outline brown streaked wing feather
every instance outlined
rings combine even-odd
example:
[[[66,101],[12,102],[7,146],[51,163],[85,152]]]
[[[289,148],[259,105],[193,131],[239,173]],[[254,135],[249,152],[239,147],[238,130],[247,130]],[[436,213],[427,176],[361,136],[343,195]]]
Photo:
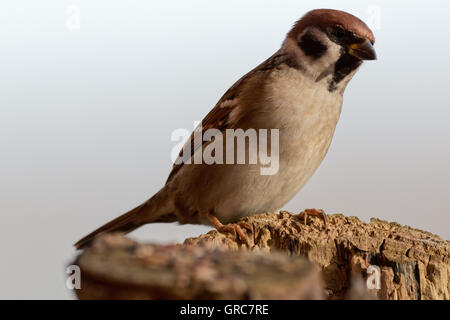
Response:
[[[206,116],[201,123],[202,127],[202,138],[205,131],[209,129],[217,129],[223,132],[228,126],[229,115],[238,104],[239,95],[244,83],[254,75],[259,72],[272,69],[286,61],[286,56],[283,54],[277,53],[275,54],[238,80],[233,86],[228,89],[215,106]],[[192,158],[195,152],[207,142],[203,141],[196,144],[194,140],[194,132],[199,128],[196,128],[180,152],[178,157],[166,182],[166,184],[171,181],[171,180],[182,167],[188,159],[187,156],[183,158],[183,151],[190,143],[191,149],[190,158]]]

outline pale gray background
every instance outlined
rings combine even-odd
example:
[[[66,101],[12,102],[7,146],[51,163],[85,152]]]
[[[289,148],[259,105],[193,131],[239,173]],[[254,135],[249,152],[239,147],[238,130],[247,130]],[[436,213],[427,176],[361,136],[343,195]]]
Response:
[[[309,9],[324,7],[344,9],[366,20],[374,19],[370,7],[374,5],[381,14],[375,30],[379,60],[365,64],[350,84],[345,94],[343,113],[329,154],[313,178],[286,208],[296,212],[306,207],[320,207],[330,213],[339,212],[366,220],[373,216],[425,229],[449,239],[450,128],[449,77],[449,1],[240,1],[95,1],[91,0],[53,1],[2,1],[0,5],[0,198],[1,225],[0,240],[0,298],[71,298],[72,294],[65,288],[65,266],[74,255],[73,243],[92,229],[142,202],[162,186],[170,170],[171,134],[177,128],[191,129],[195,120],[200,120],[234,81],[276,51],[292,24]],[[177,241],[208,231],[208,227],[165,225],[150,225],[132,234],[137,238],[162,242]],[[81,11],[80,30],[68,30],[66,9],[70,5],[78,5]]]

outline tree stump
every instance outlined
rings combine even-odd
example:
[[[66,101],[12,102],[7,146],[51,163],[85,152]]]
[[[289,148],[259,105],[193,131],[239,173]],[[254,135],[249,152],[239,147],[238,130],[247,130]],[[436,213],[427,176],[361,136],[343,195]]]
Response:
[[[78,298],[121,299],[139,298],[150,299],[317,299],[324,297],[330,299],[356,298],[403,299],[450,299],[450,243],[431,233],[375,219],[368,223],[361,222],[358,218],[329,214],[326,231],[322,219],[310,217],[306,223],[297,215],[283,211],[278,214],[270,213],[255,215],[241,219],[252,226],[252,231],[246,230],[248,241],[246,245],[237,240],[234,235],[212,231],[199,237],[187,239],[183,245],[167,246],[143,245],[118,235],[106,235],[100,238],[79,256],[76,262],[82,269],[82,289],[77,291]]]

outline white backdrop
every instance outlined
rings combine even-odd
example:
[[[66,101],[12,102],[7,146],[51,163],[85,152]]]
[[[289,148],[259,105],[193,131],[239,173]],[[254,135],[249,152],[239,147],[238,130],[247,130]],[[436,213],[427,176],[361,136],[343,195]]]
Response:
[[[263,1],[259,0],[199,1],[113,1],[109,0],[21,1],[3,0],[0,4],[0,193],[1,230],[0,298],[71,298],[72,294],[65,287],[65,267],[74,253],[72,244],[92,229],[142,202],[162,186],[170,170],[171,134],[177,128],[192,129],[194,120],[200,120],[233,82],[277,50],[290,26],[309,9],[324,7],[346,10],[368,21],[374,29],[379,60],[365,64],[350,84],[345,94],[343,113],[328,155],[314,177],[286,208],[295,212],[307,207],[320,207],[331,213],[337,212],[357,216],[366,221],[373,216],[428,230],[450,240],[450,169],[450,106],[449,97],[450,45],[448,39],[449,4],[445,1]],[[206,227],[166,225],[145,226],[131,235],[140,239],[162,242],[179,241],[211,229]]]

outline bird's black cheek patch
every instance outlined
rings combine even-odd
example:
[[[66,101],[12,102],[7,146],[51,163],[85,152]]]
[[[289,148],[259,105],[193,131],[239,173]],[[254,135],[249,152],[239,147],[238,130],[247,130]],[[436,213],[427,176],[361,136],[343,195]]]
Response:
[[[302,49],[305,54],[306,55],[312,57],[313,59],[317,59],[324,55],[327,50],[327,46],[325,45],[316,38],[312,34],[308,32],[302,36],[298,43],[299,47]]]

